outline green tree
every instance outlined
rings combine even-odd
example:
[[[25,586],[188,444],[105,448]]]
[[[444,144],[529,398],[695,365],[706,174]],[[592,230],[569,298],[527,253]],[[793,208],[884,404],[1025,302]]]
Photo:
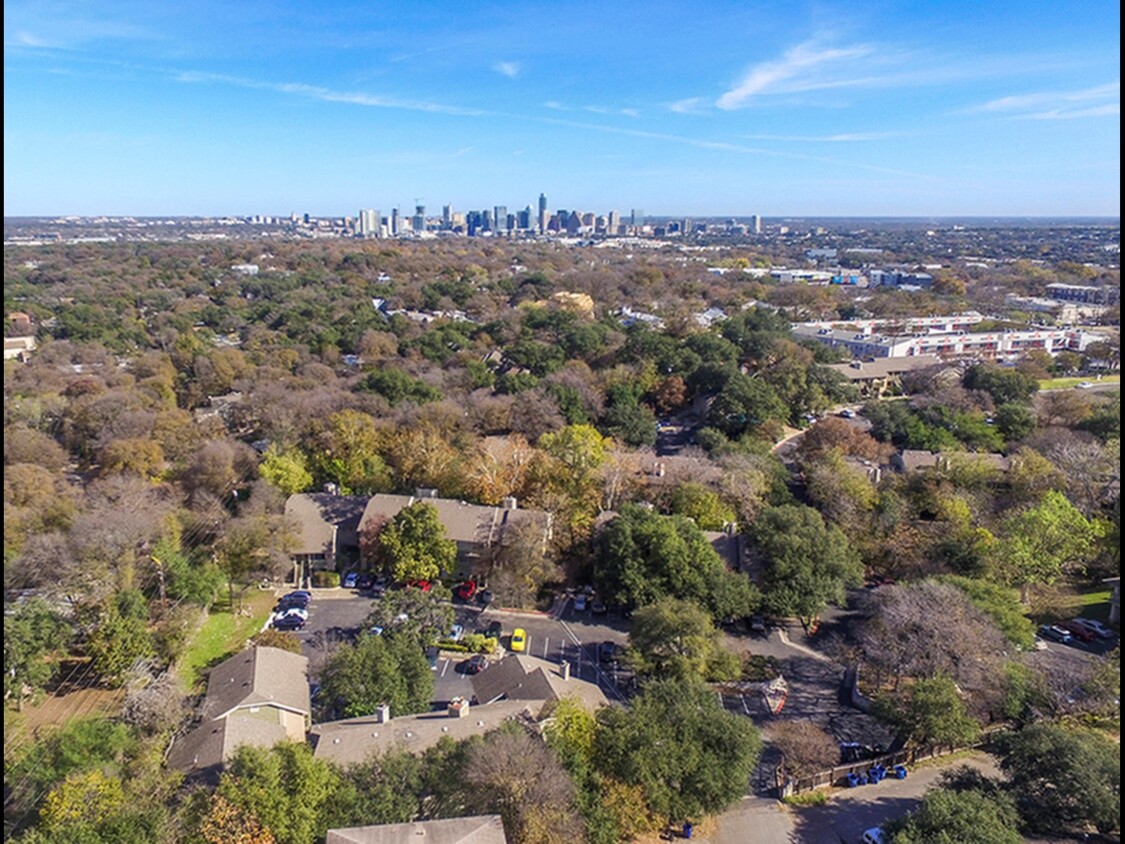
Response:
[[[96,768],[88,771],[72,774],[48,794],[40,811],[40,821],[47,832],[60,832],[68,827],[97,825],[123,809],[126,803],[126,797],[120,780]]]
[[[365,624],[367,628],[377,626],[394,632],[396,636],[407,634],[413,636],[420,646],[431,643],[448,632],[453,622],[454,616],[451,600],[451,592],[436,582],[428,592],[415,587],[388,591],[380,600],[375,602]]]
[[[920,808],[885,825],[884,830],[889,844],[1019,844],[1024,840],[1018,831],[1019,815],[1012,800],[1002,793],[988,794],[973,790],[959,791],[940,788],[928,792],[924,797]]]
[[[997,406],[1009,403],[1026,403],[1039,388],[1038,382],[1034,376],[1014,369],[1005,368],[992,364],[977,364],[968,368],[962,378],[962,384],[966,389],[987,391]]]
[[[242,810],[246,817],[256,819],[271,833],[279,844],[305,844],[323,839],[326,834],[332,799],[339,785],[339,774],[330,764],[313,758],[311,747],[303,743],[283,742],[271,749],[243,746],[237,749],[221,778],[215,794]]]
[[[735,372],[716,396],[708,412],[708,423],[734,440],[747,431],[752,431],[769,421],[784,422],[789,416],[789,410],[771,385],[762,380],[750,377],[740,372]]]
[[[456,562],[457,550],[456,543],[448,539],[436,508],[427,502],[419,501],[398,512],[379,534],[375,544],[375,556],[382,568],[397,581],[434,580],[443,572],[452,571]]]
[[[441,391],[411,376],[402,370],[393,367],[380,369],[367,375],[358,388],[362,391],[374,392],[383,396],[393,407],[405,401],[421,404],[442,399]]]
[[[116,601],[109,601],[99,610],[95,627],[88,639],[86,647],[95,670],[111,684],[120,684],[126,673],[138,659],[152,655],[154,648],[152,638],[147,626],[147,620],[132,614],[126,615],[121,612]]]
[[[733,508],[726,504],[717,493],[696,482],[687,482],[677,486],[673,493],[669,502],[669,507],[672,513],[692,518],[701,530],[716,531],[722,530],[727,524],[735,521],[736,515]]]
[[[674,821],[721,812],[745,795],[747,783],[761,752],[759,733],[748,719],[726,712],[711,689],[704,685],[671,681],[651,681],[629,708],[605,707],[598,712],[599,727],[595,747],[595,764],[601,772],[625,783],[640,787],[649,806],[660,815]]]
[[[751,536],[767,561],[763,579],[763,604],[772,614],[810,619],[816,616],[830,603],[842,605],[845,600],[845,589],[862,583],[863,570],[857,554],[839,528],[827,525],[817,510],[801,505],[786,505],[765,510],[751,528]]]
[[[69,627],[42,599],[36,598],[17,607],[13,613],[4,617],[4,688],[6,700],[15,701],[17,709],[22,709],[23,702],[29,697],[34,698],[41,692],[54,675],[58,657],[71,638]]]
[[[662,516],[636,505],[627,505],[603,530],[596,541],[593,575],[596,587],[611,602],[632,608],[650,604],[666,596],[677,596],[705,606],[715,619],[749,614],[756,603],[753,589],[733,587],[729,577],[747,578],[727,571],[723,562],[697,526],[683,516]]]
[[[260,476],[285,495],[289,496],[308,490],[313,483],[313,476],[308,470],[304,454],[297,449],[283,450],[275,444],[271,444],[266,450],[259,468]]]
[[[695,603],[674,598],[665,598],[635,612],[630,633],[630,659],[640,677],[667,677],[682,681],[703,680],[729,680],[738,676],[739,666],[737,657],[722,650],[716,630],[708,614]]]
[[[308,446],[311,470],[318,483],[334,482],[343,494],[373,494],[391,489],[390,472],[381,455],[384,439],[371,416],[356,410],[344,410],[333,414],[324,422],[317,424]]]
[[[594,471],[606,461],[609,440],[590,425],[569,425],[559,430],[543,434],[538,440],[538,447],[564,464],[574,475],[579,482],[591,476]]]
[[[882,696],[876,702],[876,714],[894,726],[901,737],[913,746],[934,745],[962,746],[971,743],[979,734],[979,724],[967,714],[956,684],[949,676],[940,675],[933,678],[917,680],[907,692],[896,697]]]
[[[433,678],[427,661],[417,639],[408,635],[397,635],[389,630],[386,635],[361,634],[355,644],[342,646],[334,653],[322,676],[322,693],[327,701],[337,702],[343,718],[373,714],[381,704],[389,704],[393,717],[428,711],[433,690]]]
[[[1027,405],[1016,403],[1006,403],[997,407],[994,417],[995,426],[1009,442],[1024,439],[1034,431],[1036,424],[1035,414]]]
[[[1048,723],[1037,723],[1011,735],[1006,742],[1001,767],[1008,777],[1010,789],[1025,825],[1031,832],[1043,834],[1080,832],[1086,824],[1092,824],[1105,833],[1120,830],[1120,757],[1117,743],[1096,731]]]
[[[1001,531],[1002,542],[996,544],[996,563],[999,576],[1008,583],[1019,587],[1022,602],[1027,602],[1029,587],[1033,584],[1051,584],[1068,568],[1077,568],[1084,564],[1095,549],[1097,537],[1095,528],[1061,492],[1048,491],[1039,503],[1021,509],[1004,520]]]

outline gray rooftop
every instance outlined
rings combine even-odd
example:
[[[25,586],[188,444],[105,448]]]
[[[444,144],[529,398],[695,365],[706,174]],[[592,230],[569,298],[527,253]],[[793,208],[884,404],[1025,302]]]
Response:
[[[329,830],[326,839],[326,844],[507,844],[500,815],[488,815],[446,819]]]
[[[368,498],[361,496],[341,496],[328,493],[306,493],[292,495],[286,500],[285,516],[296,528],[295,544],[290,553],[297,554],[324,554],[331,557],[339,546],[359,546],[359,525]]]
[[[570,679],[563,679],[560,664],[528,655],[510,654],[472,678],[474,693],[479,701],[486,703],[504,698],[515,701],[554,701],[566,697],[573,697],[592,710],[608,704],[608,700],[598,685],[579,678],[572,672]]]
[[[204,771],[217,767],[230,760],[238,746],[247,745],[269,748],[287,739],[286,729],[282,724],[250,716],[237,714],[230,717],[205,722],[175,742],[167,759],[169,767],[185,771]]]
[[[308,659],[301,655],[270,647],[255,647],[246,649],[216,666],[210,672],[202,713],[204,720],[221,718],[236,709],[246,706],[271,705],[305,715],[311,712],[307,671]]]
[[[314,756],[345,767],[362,762],[373,754],[382,754],[392,750],[404,750],[414,753],[420,753],[435,745],[444,737],[459,741],[493,730],[509,719],[536,719],[546,700],[511,700],[470,707],[465,717],[451,717],[446,711],[430,712],[395,718],[380,724],[374,715],[358,717],[313,725],[309,736],[314,748]]]

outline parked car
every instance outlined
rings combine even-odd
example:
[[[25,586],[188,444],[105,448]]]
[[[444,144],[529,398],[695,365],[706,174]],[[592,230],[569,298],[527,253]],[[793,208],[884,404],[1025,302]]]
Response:
[[[1092,382],[1086,381],[1082,381],[1075,386],[1079,389],[1089,389],[1094,386]]]
[[[513,652],[526,652],[528,645],[528,633],[522,628],[516,628],[513,632],[511,639],[510,648]]]
[[[574,596],[573,605],[575,611],[582,612],[586,610],[587,606],[587,598],[586,594],[580,592]]]
[[[415,587],[424,592],[429,592],[432,588],[432,583],[428,580],[413,580],[407,582],[406,587]]]
[[[275,608],[275,612],[282,612],[288,609],[294,608],[307,609],[311,602],[306,598],[290,596],[286,596],[279,600]]]
[[[282,609],[275,613],[275,618],[282,618],[291,616],[295,616],[307,620],[309,614],[307,609],[300,607],[295,606]]]
[[[751,617],[750,624],[750,628],[751,632],[761,634],[765,633],[767,629],[764,617],[761,615],[755,615]]]
[[[371,585],[372,594],[376,597],[381,597],[387,589],[388,581],[387,577],[383,575],[379,575],[374,580]]]
[[[850,419],[856,417],[856,412],[853,410],[847,408],[839,412],[839,414],[842,418],[846,418]]]
[[[1091,630],[1079,619],[1074,619],[1058,624],[1069,632],[1072,636],[1084,642],[1091,642],[1098,638],[1096,633]]]
[[[886,840],[881,827],[876,827],[866,830],[860,840],[860,844],[883,844]]]
[[[1039,636],[1061,643],[1069,643],[1073,640],[1068,630],[1058,625],[1048,625],[1044,624],[1039,627]]]
[[[432,646],[426,648],[424,653],[431,670],[436,670],[440,651],[436,646]]]
[[[1080,618],[1074,620],[1082,623],[1086,628],[1090,630],[1098,637],[1104,639],[1109,639],[1113,637],[1113,631],[1101,622],[1094,619]]]
[[[598,651],[599,661],[604,662],[613,662],[624,653],[624,647],[617,643],[611,640],[606,640],[599,645]]]
[[[493,602],[494,596],[491,590],[485,589],[479,593],[479,601],[482,606],[488,606]]]
[[[359,575],[357,583],[357,588],[364,590],[371,589],[374,583],[374,579],[372,575],[368,573],[364,573]]]
[[[346,573],[342,581],[342,587],[351,589],[358,587],[359,576],[358,572],[351,571]]]
[[[474,675],[479,673],[487,667],[488,661],[486,657],[480,653],[469,658],[465,664],[465,671],[467,674]]]
[[[464,629],[462,625],[458,624],[454,624],[451,629],[448,635],[448,639],[454,642],[459,642],[464,634]]]
[[[488,638],[499,640],[502,633],[502,624],[498,621],[492,621],[486,629],[484,635]]]
[[[477,584],[475,580],[470,579],[460,584],[455,591],[456,596],[462,600],[468,601],[472,599],[476,593],[477,589]]]
[[[594,598],[590,605],[591,612],[595,614],[605,614],[607,610],[606,604],[599,598]]]
[[[271,624],[274,629],[286,631],[293,631],[302,629],[306,623],[305,619],[295,615],[286,615],[279,618],[275,618]]]

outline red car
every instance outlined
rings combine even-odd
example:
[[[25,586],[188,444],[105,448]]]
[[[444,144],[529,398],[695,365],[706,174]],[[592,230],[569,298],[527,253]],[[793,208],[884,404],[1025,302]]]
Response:
[[[476,581],[470,579],[459,585],[456,590],[456,596],[461,599],[467,601],[471,600],[476,593],[477,589],[477,585]]]
[[[1060,625],[1070,632],[1072,636],[1086,642],[1094,641],[1097,637],[1096,633],[1088,628],[1079,620],[1076,619],[1060,623]]]
[[[431,590],[432,586],[431,582],[427,580],[418,580],[416,581],[409,581],[407,584],[408,587],[418,587],[422,592],[427,592]]]

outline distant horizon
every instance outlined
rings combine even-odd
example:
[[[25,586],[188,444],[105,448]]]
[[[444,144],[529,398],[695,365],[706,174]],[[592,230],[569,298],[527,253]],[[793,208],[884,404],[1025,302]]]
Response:
[[[4,212],[20,216],[48,216],[42,209],[68,209],[71,215],[161,217],[173,206],[184,216],[227,216],[214,209],[282,209],[325,216],[353,215],[361,208],[523,206],[545,192],[554,208],[675,208],[679,217],[722,217],[732,207],[771,217],[1120,217],[1120,3],[1091,0],[1080,7],[1043,0],[944,3],[718,0],[690,8],[672,0],[650,0],[641,7],[578,0],[565,6],[502,3],[368,4],[345,0],[167,4],[5,1]]]
[[[757,215],[762,222],[773,221],[878,221],[886,222],[941,221],[1063,221],[1120,222],[1120,215],[1070,214],[1048,215],[984,214],[923,214],[901,215],[885,214],[863,215],[840,214],[758,214],[754,212],[695,215],[680,213],[652,212],[644,211],[646,220],[676,220],[688,218],[699,221],[714,220],[749,219]],[[83,220],[100,218],[145,220],[242,219],[263,216],[286,222],[292,212],[278,214],[259,212],[229,212],[205,214],[166,213],[156,214],[104,213],[79,214],[67,213],[45,214],[5,214],[3,220],[48,220],[53,221],[77,218]],[[299,217],[306,213],[313,219],[329,219],[356,218],[359,208],[349,213],[326,213],[300,212]],[[458,212],[490,210],[493,205],[480,205],[453,209]],[[603,213],[598,209],[576,208],[570,209],[584,213]],[[426,218],[437,218],[441,216],[440,211],[427,210]],[[414,215],[404,210],[404,217]],[[628,217],[628,212],[622,212],[623,218]],[[386,216],[382,209],[376,209]]]

